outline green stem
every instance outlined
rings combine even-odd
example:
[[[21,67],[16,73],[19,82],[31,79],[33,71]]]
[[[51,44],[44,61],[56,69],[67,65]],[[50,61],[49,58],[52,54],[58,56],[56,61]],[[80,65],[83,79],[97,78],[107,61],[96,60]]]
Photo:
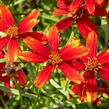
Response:
[[[15,89],[8,88],[3,86],[4,85],[0,84],[0,90],[14,94],[19,96],[20,94],[20,93],[19,90]],[[26,92],[22,92],[21,94],[24,98],[25,97],[33,99],[37,99],[37,96],[33,94]]]
[[[20,99],[20,106],[22,109],[23,103],[22,105],[23,101],[22,96],[21,94],[22,90],[18,85],[15,79],[13,78],[11,79],[14,81],[16,86],[19,91]]]
[[[37,104],[38,104],[37,108],[39,109],[40,107],[40,95],[41,91],[39,87],[38,91],[38,95],[37,102],[38,100]]]
[[[0,96],[0,100],[1,100],[3,104],[5,109],[8,109],[8,107],[3,98],[1,94]]]

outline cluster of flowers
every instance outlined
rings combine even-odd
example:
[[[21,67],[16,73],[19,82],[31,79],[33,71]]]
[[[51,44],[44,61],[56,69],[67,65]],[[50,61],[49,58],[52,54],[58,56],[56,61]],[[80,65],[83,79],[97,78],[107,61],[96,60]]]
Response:
[[[54,10],[53,15],[54,16],[62,15],[66,14],[70,14],[70,17],[67,17],[58,22],[51,28],[50,28],[47,36],[41,33],[35,32],[27,32],[36,25],[39,21],[37,18],[39,13],[39,11],[38,10],[34,10],[28,15],[16,26],[15,27],[13,17],[10,11],[6,6],[2,5],[0,5],[0,31],[4,32],[7,36],[0,38],[0,44],[1,56],[0,58],[4,58],[6,56],[8,60],[8,63],[0,63],[0,81],[4,81],[4,86],[9,87],[15,87],[15,83],[14,79],[20,83],[21,85],[25,87],[27,83],[27,80],[25,75],[21,67],[20,67],[18,62],[15,62],[17,58],[15,57],[19,57],[19,58],[28,62],[37,63],[41,63],[45,62],[48,64],[39,72],[34,81],[34,85],[37,87],[41,87],[47,82],[50,77],[51,73],[56,68],[62,71],[62,72],[67,78],[73,82],[74,86],[71,90],[76,94],[78,94],[81,101],[87,100],[91,103],[97,100],[99,101],[97,97],[97,79],[96,75],[100,75],[105,81],[109,82],[109,78],[108,80],[109,74],[108,70],[109,62],[109,49],[105,50],[98,55],[97,54],[97,41],[98,33],[97,29],[95,25],[88,17],[89,16],[97,17],[100,16],[106,16],[106,10],[102,7],[105,6],[108,2],[108,0],[86,0],[84,3],[84,0],[75,0],[71,3],[70,1],[66,0],[57,0],[57,7],[59,7],[59,9]],[[77,26],[82,36],[85,38],[86,42],[86,46],[83,46],[77,38],[73,37],[71,38],[71,42],[59,50],[58,51],[59,43],[59,31],[61,31],[69,27],[75,20],[77,25]],[[18,41],[19,39],[23,41],[32,51],[25,51],[21,52],[20,50]],[[104,85],[103,84],[99,90],[101,90],[101,92],[105,92],[109,93],[106,86]],[[2,51],[4,50],[2,49],[8,45],[7,50],[6,52]],[[77,71],[81,71],[82,69],[84,72],[83,76]],[[49,44],[50,48],[50,49],[46,47],[47,42]]]

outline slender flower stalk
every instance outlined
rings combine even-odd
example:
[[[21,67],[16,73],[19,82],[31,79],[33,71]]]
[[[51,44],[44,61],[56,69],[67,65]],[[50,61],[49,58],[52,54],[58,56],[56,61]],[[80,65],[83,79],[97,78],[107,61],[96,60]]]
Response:
[[[0,97],[0,107],[2,107],[4,104],[3,104],[3,101],[4,101],[5,104],[9,100],[9,98],[11,94],[10,93],[5,94],[6,93],[0,90],[0,96],[2,96]],[[1,99],[3,99],[3,101]],[[2,97],[2,98],[1,97]]]

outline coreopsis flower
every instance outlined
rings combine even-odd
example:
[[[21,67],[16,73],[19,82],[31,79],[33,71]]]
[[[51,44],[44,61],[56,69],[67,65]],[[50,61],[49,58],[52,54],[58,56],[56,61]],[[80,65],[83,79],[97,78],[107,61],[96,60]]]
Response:
[[[34,83],[36,87],[40,87],[44,85],[48,80],[50,78],[51,72],[55,71],[54,70],[54,68],[56,68],[60,69],[67,78],[73,81],[74,81],[79,84],[80,83],[85,80],[83,78],[79,73],[77,73],[75,69],[68,64],[67,63],[68,60],[76,59],[81,57],[87,54],[88,51],[86,47],[81,45],[79,41],[76,41],[63,47],[62,49],[58,51],[59,41],[59,36],[57,28],[55,26],[50,29],[47,37],[49,45],[50,45],[50,50],[40,42],[37,40],[32,39],[28,37],[29,38],[24,39],[24,41],[28,46],[30,48],[35,52],[26,51],[18,54],[18,57],[29,62],[40,63],[45,62],[49,63],[42,69],[44,70],[40,71],[35,79]]]
[[[92,102],[96,100],[97,96],[97,86],[96,77],[95,73],[101,76],[105,81],[109,82],[109,69],[108,71],[109,63],[109,49],[105,50],[98,55],[97,54],[97,37],[95,33],[96,32],[90,32],[88,36],[86,41],[86,45],[89,49],[89,51],[88,55],[82,58],[81,61],[72,61],[72,66],[77,70],[85,70],[85,79],[86,83],[85,83],[86,85],[87,97],[90,103],[91,102]]]
[[[35,26],[39,21],[38,19],[37,21],[37,19],[39,12],[40,11],[34,10],[28,15],[16,26],[14,24],[14,20],[12,15],[10,11],[6,6],[2,5],[0,5],[0,31],[5,32],[6,34],[6,36],[1,38],[0,39],[0,50],[3,49],[8,43],[7,55],[7,57],[10,63],[13,63],[15,59],[15,55],[16,57],[18,50],[19,52],[19,48],[18,39],[24,40],[23,39],[23,37],[30,36],[34,38],[37,38],[38,35],[38,39],[40,35],[41,37],[44,36],[43,34],[35,32],[28,32],[31,28]]]
[[[75,84],[73,88],[72,86],[72,90],[71,88],[72,92],[73,92],[78,95],[79,95],[79,97],[82,103],[83,102],[84,102],[87,98],[90,103],[91,103],[97,99],[97,93],[96,95],[97,91],[97,84],[92,84],[91,85],[92,81],[91,83],[86,82],[89,80],[90,82],[91,78],[92,80],[93,78],[93,83],[97,81],[96,80],[94,73],[92,73],[89,75],[86,71],[83,75],[85,81],[84,82],[84,83],[79,84]],[[88,87],[89,88],[92,87],[90,94],[89,93]],[[90,95],[92,95],[92,97],[90,100]]]
[[[61,20],[55,24],[57,27],[59,31],[61,31],[67,28],[71,25],[72,25],[73,22],[76,21],[76,24],[82,36],[86,39],[88,35],[89,32],[94,31],[95,31],[96,34],[98,34],[98,33],[97,29],[95,25],[88,17],[89,16],[97,17],[100,16],[106,16],[106,10],[101,7],[98,5],[97,4],[94,12],[93,15],[88,12],[87,9],[86,5],[82,5],[84,6],[78,8],[78,9],[74,14],[73,9],[73,7],[71,2],[67,0],[57,0],[57,6],[60,8],[55,10],[54,9],[53,16],[65,15],[66,14],[71,14],[71,16],[69,17],[67,17]]]
[[[87,96],[86,91],[87,93],[86,87],[86,83],[85,82],[80,84],[73,83],[74,86],[71,88],[72,92],[79,96],[79,97],[82,103],[83,102],[87,99]],[[82,76],[85,78],[85,75]]]
[[[96,4],[100,6],[103,6],[107,4],[108,2],[108,0],[85,0],[85,3],[88,11],[90,14],[94,14],[92,13],[94,12],[96,8]],[[76,12],[80,6],[80,4],[81,6],[84,1],[84,0],[83,0],[73,0],[72,5],[72,13],[76,13]]]
[[[79,96],[79,97],[81,101],[82,102],[83,102],[88,99],[87,90],[87,83],[85,82],[84,83],[78,84],[72,83],[74,86],[71,88],[72,92]],[[95,102],[97,105],[98,107],[101,103],[100,99],[98,98],[95,99],[95,100],[90,103]],[[85,80],[86,82],[87,77],[87,73],[86,74],[85,72],[83,76]],[[71,94],[70,96],[72,96]],[[93,85],[93,87],[94,87],[94,86]]]
[[[11,87],[14,88],[15,86],[15,81],[19,81],[19,82],[24,88],[26,86],[27,82],[27,80],[25,74],[20,66],[18,64],[20,63],[7,63],[9,64],[5,63],[0,63],[0,81],[3,81],[5,86],[11,88]]]

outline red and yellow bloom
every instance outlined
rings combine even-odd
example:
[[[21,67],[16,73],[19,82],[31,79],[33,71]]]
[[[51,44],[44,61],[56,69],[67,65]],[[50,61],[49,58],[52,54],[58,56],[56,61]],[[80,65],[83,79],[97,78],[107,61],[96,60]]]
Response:
[[[81,45],[79,41],[74,42],[65,46],[59,51],[58,52],[59,40],[59,36],[57,28],[55,26],[49,30],[48,36],[48,40],[51,50],[50,50],[46,47],[40,42],[37,40],[32,39],[28,37],[29,38],[24,39],[24,41],[28,46],[30,48],[35,52],[26,51],[21,53],[19,53],[19,58],[20,58],[27,61],[32,62],[39,63],[43,62],[47,62],[49,64],[41,71],[40,71],[36,78],[34,82],[35,86],[40,87],[44,85],[48,80],[50,76],[52,71],[54,71],[54,68],[56,68],[60,69],[67,78],[73,81],[74,81],[79,84],[83,81],[84,81],[83,77],[78,73],[77,73],[75,69],[68,64],[67,63],[68,60],[77,59],[82,57],[87,54],[88,51],[87,50],[84,46]]]
[[[101,103],[100,99],[95,96],[94,95],[94,94],[91,96],[95,97],[93,99],[91,102],[88,98],[87,90],[88,86],[87,88],[87,81],[86,83],[87,79],[86,81],[87,77],[86,78],[87,74],[88,73],[84,73],[83,77],[85,78],[85,82],[80,84],[77,84],[73,83],[74,85],[71,89],[73,93],[74,93],[79,96],[80,99],[82,103],[83,102],[87,99],[88,99],[90,103],[95,102],[97,105],[98,107]],[[94,90],[92,91],[96,92],[97,90],[97,88],[94,88],[97,86],[93,86]],[[71,97],[72,99],[72,95],[70,95]],[[94,75],[89,75],[92,76]],[[96,90],[95,91],[95,89],[96,89]],[[96,96],[96,93],[95,94]]]
[[[96,8],[96,5],[103,6],[107,4],[108,2],[108,0],[85,0],[85,3],[88,11],[90,14],[93,14]],[[80,6],[80,4],[81,6],[84,1],[84,0],[73,0],[72,5],[72,12],[75,13],[76,13],[76,12]]]
[[[0,63],[0,81],[3,81],[5,86],[10,88],[13,87],[14,88],[15,87],[15,83],[14,80],[12,80],[13,77],[16,81],[20,81],[19,82],[24,88],[27,84],[27,80],[25,74],[20,66],[18,64],[20,63],[7,63],[9,64],[4,63]]]
[[[15,85],[16,84],[14,84],[16,80],[17,82],[18,80],[20,84],[25,87],[27,83],[27,80],[25,74],[22,69],[19,65],[21,63],[0,63],[0,81],[4,82],[4,84],[5,86],[11,88],[9,87],[13,87],[14,89]],[[0,59],[6,58],[5,57],[5,53],[2,49],[0,52]],[[14,79],[15,81],[12,80]]]
[[[8,43],[8,49],[6,55],[7,53],[7,57],[10,62],[13,63],[16,55],[17,55],[17,53],[19,50],[18,38],[21,38],[19,39],[23,40],[23,38],[26,34],[28,37],[28,35],[34,38],[37,38],[37,35],[42,37],[43,35],[44,37],[44,35],[40,33],[41,34],[34,32],[28,32],[31,28],[35,26],[39,21],[38,19],[37,21],[37,19],[39,12],[40,11],[34,10],[27,16],[16,26],[15,27],[13,17],[10,11],[6,6],[2,5],[0,5],[0,31],[5,32],[6,34],[6,36],[1,38],[0,39],[0,50],[3,49]]]
[[[74,61],[72,63],[73,67],[78,70],[82,70],[83,69],[85,70],[85,74],[86,88],[87,95],[89,102],[92,102],[96,100],[97,96],[97,85],[95,73],[99,74],[105,81],[109,82],[109,69],[108,71],[109,63],[109,49],[105,50],[102,52],[97,56],[97,37],[95,33],[96,32],[90,32],[87,39],[86,44],[86,45],[89,49],[89,51],[88,55],[82,58],[81,61],[82,62]]]
[[[71,89],[72,91],[73,92],[78,95],[79,95],[80,100],[83,102],[84,102],[87,98],[90,103],[91,103],[97,99],[97,87],[96,78],[94,74],[94,73],[85,72],[83,76],[85,81],[84,82],[84,83],[79,84],[75,84],[73,88]],[[93,78],[93,83],[92,81]]]
[[[96,6],[95,10],[93,14],[91,14],[87,11],[87,7],[88,6],[84,5],[83,6],[78,8],[78,9],[74,14],[73,10],[74,6],[73,8],[73,3],[72,3],[67,0],[57,0],[57,6],[60,8],[55,10],[54,9],[53,16],[65,15],[66,14],[71,14],[71,16],[69,17],[67,17],[63,19],[56,23],[56,25],[59,31],[61,31],[67,28],[71,25],[72,25],[73,22],[76,21],[77,26],[82,36],[86,39],[88,35],[89,32],[94,31],[95,31],[96,34],[98,34],[95,24],[87,17],[90,16],[95,16],[93,17],[102,16],[106,16],[106,10],[101,7],[102,6],[96,5]]]

